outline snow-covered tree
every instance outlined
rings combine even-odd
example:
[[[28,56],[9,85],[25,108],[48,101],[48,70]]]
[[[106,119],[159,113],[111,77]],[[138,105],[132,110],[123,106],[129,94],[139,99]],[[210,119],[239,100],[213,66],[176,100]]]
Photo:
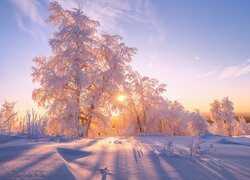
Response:
[[[173,101],[175,102],[169,102],[169,109],[166,117],[164,121],[165,134],[174,135],[174,136],[177,135],[177,136],[181,135],[185,135],[189,134],[188,129],[189,120],[189,116],[187,112],[185,110],[183,106],[177,101]]]
[[[233,121],[236,121],[235,116],[233,104],[229,99],[228,97],[224,98],[223,98],[221,102],[221,106],[222,112],[221,117],[223,120],[226,126],[226,130],[228,135],[231,136],[233,135]]]
[[[95,48],[98,44],[95,36],[99,23],[90,19],[86,16],[83,13],[80,9],[76,9],[73,11],[69,11],[62,8],[57,2],[53,2],[50,6],[49,11],[51,15],[48,19],[47,22],[58,27],[58,31],[54,33],[54,37],[50,40],[50,44],[53,54],[49,57],[37,57],[34,59],[35,65],[33,68],[33,81],[41,83],[39,87],[33,91],[33,99],[37,101],[39,105],[44,106],[48,109],[48,114],[51,119],[59,122],[62,134],[73,135],[79,134],[81,130],[81,122],[83,119],[82,98],[84,97],[83,91],[91,87],[90,80],[91,82],[90,75],[97,74]]]
[[[100,38],[100,47],[97,54],[98,56],[98,61],[100,68],[99,74],[93,77],[93,82],[89,92],[88,91],[87,102],[92,105],[93,109],[89,110],[88,108],[86,111],[92,118],[95,123],[98,124],[97,120],[110,118],[112,110],[116,108],[116,94],[120,94],[119,93],[125,85],[126,77],[125,76],[129,68],[128,64],[132,59],[136,49],[127,47],[122,41],[121,37],[117,35],[113,36],[106,34],[102,34]],[[99,127],[102,123],[105,126],[106,123],[100,122]],[[91,119],[87,122],[90,123]]]
[[[221,103],[217,100],[213,100],[215,101],[211,104],[210,113],[210,117],[212,121],[216,122],[220,120],[221,118],[222,111],[221,108]]]
[[[191,134],[198,135],[196,134],[201,135],[202,135],[206,133],[207,131],[207,125],[204,119],[201,115],[197,109],[195,112],[190,113],[191,119],[190,124],[190,128]]]
[[[49,120],[47,129],[50,134],[61,134],[69,136],[96,136],[107,135],[116,133],[121,134],[129,128],[131,134],[158,134],[187,135],[197,132],[200,134],[204,132],[205,127],[203,119],[199,113],[188,113],[181,104],[176,101],[170,102],[163,97],[163,94],[166,90],[166,85],[162,84],[157,80],[152,78],[143,76],[133,70],[129,65],[136,51],[134,48],[127,47],[122,41],[122,36],[105,34],[98,32],[99,22],[92,20],[84,14],[81,8],[70,10],[63,9],[59,3],[53,1],[49,8],[50,15],[47,21],[50,24],[54,25],[58,28],[48,43],[51,47],[52,53],[49,57],[38,57],[34,58],[34,64],[32,75],[34,82],[38,82],[39,86],[33,92],[33,99],[41,106],[45,107]],[[221,118],[229,118],[230,114],[226,113],[230,108],[219,103],[218,113],[213,114],[213,118],[215,122],[221,122]],[[118,114],[123,121],[113,121],[113,114]],[[118,96],[125,97],[122,101],[117,101]],[[187,130],[190,124],[192,132]]]
[[[70,136],[81,136],[88,135],[89,128],[93,119],[105,120],[108,115],[103,113],[103,109],[108,106],[107,101],[115,91],[119,90],[120,84],[124,82],[124,73],[136,50],[128,47],[121,41],[121,36],[113,36],[98,33],[99,22],[92,20],[84,14],[81,8],[75,9],[71,11],[63,9],[57,2],[53,2],[50,6],[49,11],[51,15],[46,22],[55,25],[58,29],[50,40],[50,44],[52,51],[52,55],[48,57],[36,57],[34,60],[35,64],[32,75],[34,82],[39,82],[40,86],[33,91],[33,99],[37,101],[39,105],[46,107],[48,111],[48,116],[52,119],[49,121],[55,121],[52,124],[60,127],[60,133]]]
[[[4,101],[0,110],[0,136],[1,140],[6,134],[10,133],[12,127],[16,122],[17,118],[17,114],[18,114],[15,110],[15,106],[16,102],[12,102]]]
[[[225,122],[223,121],[221,116],[222,116],[221,102],[217,100],[213,100],[215,101],[211,104],[210,113],[210,118],[212,122],[213,120],[213,124],[211,126],[210,131],[213,133],[221,135],[226,135],[225,132],[226,134],[226,129]]]
[[[231,135],[237,136],[244,135],[245,133],[244,128],[245,130],[244,125],[246,125],[244,121],[240,120],[241,121],[237,121],[236,119],[234,120],[233,120],[231,124],[231,128],[230,131]]]
[[[240,135],[247,135],[245,134],[249,135],[250,133],[250,123],[247,123],[245,119],[243,119],[245,118],[241,116],[239,117],[238,118],[239,126],[238,124],[239,128],[238,133]]]
[[[236,135],[241,135],[242,133],[243,127],[242,127],[244,123],[236,120],[234,110],[233,104],[229,99],[227,96],[225,99],[224,97],[220,103],[217,99],[211,105],[210,113],[210,117],[213,122],[210,129],[211,132],[216,134],[233,136]]]
[[[127,74],[128,80],[125,87],[125,91],[127,96],[127,107],[126,111],[130,112],[127,115],[134,119],[135,126],[138,133],[148,134],[149,133],[157,133],[161,127],[161,121],[163,112],[167,109],[164,99],[162,95],[166,90],[166,84],[161,84],[158,80],[147,77],[142,76],[137,72],[132,70]]]

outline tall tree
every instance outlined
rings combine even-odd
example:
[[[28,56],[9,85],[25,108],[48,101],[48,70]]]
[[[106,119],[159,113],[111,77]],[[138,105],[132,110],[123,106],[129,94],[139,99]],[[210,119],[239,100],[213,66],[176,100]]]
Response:
[[[106,34],[100,35],[98,31],[99,22],[92,20],[84,14],[81,8],[75,9],[71,11],[63,9],[56,1],[50,4],[49,12],[51,14],[47,22],[54,25],[58,28],[53,37],[49,42],[52,50],[52,55],[48,57],[38,57],[34,58],[35,65],[32,74],[34,82],[39,82],[40,86],[33,91],[33,99],[37,101],[39,105],[46,107],[49,117],[59,125],[62,134],[75,136],[76,135],[80,136],[87,135],[92,120],[95,115],[100,119],[104,119],[101,109],[108,96],[110,97],[112,91],[118,90],[119,84],[124,81],[124,72],[132,58],[136,49],[126,47],[120,36],[111,36]]]

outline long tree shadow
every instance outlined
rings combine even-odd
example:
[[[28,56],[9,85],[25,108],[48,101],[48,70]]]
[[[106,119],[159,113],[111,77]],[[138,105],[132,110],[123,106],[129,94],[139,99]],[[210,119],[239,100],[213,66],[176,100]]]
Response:
[[[0,167],[5,163],[7,163],[4,168],[0,176],[0,179],[15,179],[19,178],[24,179],[59,179],[75,179],[72,173],[68,169],[66,165],[59,159],[54,159],[56,156],[56,152],[50,150],[48,153],[42,154],[36,153],[32,153],[35,148],[42,144],[39,143],[27,142],[27,144],[14,146],[12,145],[0,147]],[[79,150],[71,151],[65,148],[59,148],[62,154],[68,153],[68,157],[66,154],[66,159],[70,161],[81,156],[91,155],[90,153],[82,152],[77,151]],[[9,167],[8,163],[14,163],[14,166]],[[53,162],[53,159],[59,162],[58,164]],[[42,169],[38,169],[38,167],[42,167]]]
[[[10,171],[7,171],[7,174],[3,174],[1,178],[2,179],[10,179],[14,178],[18,175],[19,175],[23,172],[30,168],[34,167],[36,164],[40,163],[45,160],[50,158],[53,154],[52,153],[49,153],[45,154],[37,158],[31,162],[27,163],[23,165],[24,164],[20,164],[20,166],[16,168],[14,168]]]
[[[122,146],[123,145],[118,145],[119,147],[118,146],[117,150],[113,156],[113,167],[114,167],[113,171],[113,175],[114,179],[128,179],[130,175],[128,164],[128,159],[130,158],[126,157],[126,156],[125,152],[123,155],[120,150],[120,146]]]
[[[90,166],[92,172],[91,173],[86,179],[93,179],[96,174],[97,173],[99,172],[100,174],[100,167],[103,163],[104,158],[107,154],[108,153],[104,150],[106,148],[103,148],[103,150],[102,151],[97,154],[99,154],[98,157],[97,161],[95,162],[95,166],[94,164],[91,168]],[[101,174],[102,178],[104,175],[106,179],[106,176],[103,174]]]
[[[3,170],[0,177],[0,179],[24,178],[29,179],[35,178],[50,179],[74,179],[76,178],[65,163],[59,159],[55,158],[57,153],[67,162],[72,162],[85,157],[92,155],[92,152],[83,151],[78,149],[64,148],[60,147],[56,148],[56,152],[50,151],[48,153],[40,155],[32,153],[32,149],[35,149],[39,144],[31,144],[27,143],[29,144],[14,146],[12,145],[0,147],[0,165],[6,162],[10,162],[18,159],[18,164],[14,167],[10,167],[10,169]],[[102,159],[106,155],[101,153],[99,161],[90,168],[92,173],[89,179],[91,179],[97,173],[101,163]],[[97,142],[96,140],[92,140],[80,147],[84,147],[91,146]],[[48,163],[54,164],[51,168]],[[37,167],[43,167],[41,170],[37,169]],[[54,163],[53,160],[59,161],[58,163]],[[19,161],[19,160],[25,159],[25,161]],[[30,152],[29,154],[25,154],[26,152]],[[48,167],[45,165],[48,164]]]
[[[225,179],[223,178],[230,179],[234,179],[237,177],[234,177],[232,173],[227,169],[223,167],[223,165],[218,164],[214,164],[214,162],[208,163],[210,164],[204,163],[207,162],[200,159],[195,159],[190,157],[180,156],[175,156],[161,155],[162,160],[163,159],[174,168],[179,175],[184,179],[193,179],[191,180],[198,179],[196,180],[205,179]]]
[[[0,160],[1,164],[6,163],[4,162],[12,161],[12,160],[17,158],[21,156],[22,156],[22,154],[28,150],[30,150],[36,147],[38,145],[34,144],[24,144],[26,145],[22,145],[14,146],[15,145],[10,146],[0,147]]]
[[[135,139],[136,142],[131,148],[124,150],[124,146],[128,145],[125,143],[118,145],[117,149],[113,156],[112,155],[113,161],[113,166],[114,168],[112,172],[111,177],[114,179],[119,179],[123,180],[132,179],[140,179],[147,180],[156,179],[152,176],[152,172],[151,168],[149,171],[148,161],[149,160],[146,156],[142,151],[140,146],[138,145],[136,140]],[[131,144],[131,139],[130,142]]]
[[[71,163],[73,163],[79,167],[79,168],[84,169],[90,172],[90,174],[85,176],[84,175],[80,175],[83,176],[80,178],[85,179],[94,179],[94,178],[98,173],[101,178],[99,179],[106,179],[107,173],[106,175],[105,167],[103,168],[101,168],[103,165],[104,160],[107,154],[107,153],[104,149],[106,148],[102,148],[102,151],[96,153],[97,158],[95,162],[92,160],[89,162],[86,160],[75,159],[75,161]],[[89,155],[91,155],[90,153]]]
[[[156,153],[150,152],[148,155],[149,159],[150,157],[151,163],[152,163],[155,170],[155,174],[156,173],[158,177],[157,179],[161,179],[163,180],[167,179],[171,179],[171,178],[165,168],[163,168],[161,164],[159,155],[154,154]]]
[[[246,146],[250,146],[250,144],[236,142],[223,138],[219,141],[217,142],[221,144],[232,145],[237,145]]]
[[[197,160],[197,164],[198,163],[219,173],[219,174],[223,174],[224,177],[228,179],[233,178],[238,179],[236,178],[242,177],[239,179],[248,179],[250,175],[248,168],[250,166],[244,167],[243,167],[239,165],[227,163],[220,160],[208,157],[206,160],[200,159]]]

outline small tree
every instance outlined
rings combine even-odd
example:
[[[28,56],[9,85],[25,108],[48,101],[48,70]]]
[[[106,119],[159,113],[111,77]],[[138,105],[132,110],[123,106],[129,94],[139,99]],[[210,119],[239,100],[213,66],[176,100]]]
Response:
[[[223,135],[227,135],[231,136],[239,134],[239,130],[240,126],[238,121],[236,120],[234,110],[233,104],[229,99],[227,96],[225,99],[224,97],[220,103],[218,100],[216,100],[211,104],[210,115],[211,120],[213,121],[212,128],[211,128],[213,133]]]
[[[12,102],[4,101],[0,110],[0,140],[5,138],[6,135],[10,133],[11,129],[13,124],[16,123],[16,120],[18,112],[15,112],[15,106],[16,102]]]
[[[196,112],[192,112],[190,115],[191,117],[191,122],[190,122],[192,134],[198,135],[202,135],[206,133],[207,131],[207,124],[206,124],[204,119],[200,114],[198,110],[194,111]]]
[[[179,102],[175,101],[174,102],[170,102],[169,109],[166,119],[167,125],[166,127],[168,131],[168,134],[176,136],[185,135],[189,134],[189,132],[187,131],[189,120],[189,116],[187,112],[185,110],[183,106]]]

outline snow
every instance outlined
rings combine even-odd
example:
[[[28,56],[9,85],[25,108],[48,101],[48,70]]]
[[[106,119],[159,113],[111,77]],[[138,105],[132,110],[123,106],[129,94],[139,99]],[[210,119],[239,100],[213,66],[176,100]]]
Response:
[[[37,141],[30,140],[23,138],[15,138],[8,142],[0,144],[0,179],[249,179],[250,175],[250,139],[244,137],[236,138],[220,136],[216,136],[209,134],[202,137],[203,142],[201,148],[205,152],[195,157],[190,157],[188,147],[193,137],[183,136],[168,136],[148,135],[133,137],[125,137],[89,138],[59,142],[52,142],[45,139]],[[173,152],[168,152],[166,146],[173,140]]]

